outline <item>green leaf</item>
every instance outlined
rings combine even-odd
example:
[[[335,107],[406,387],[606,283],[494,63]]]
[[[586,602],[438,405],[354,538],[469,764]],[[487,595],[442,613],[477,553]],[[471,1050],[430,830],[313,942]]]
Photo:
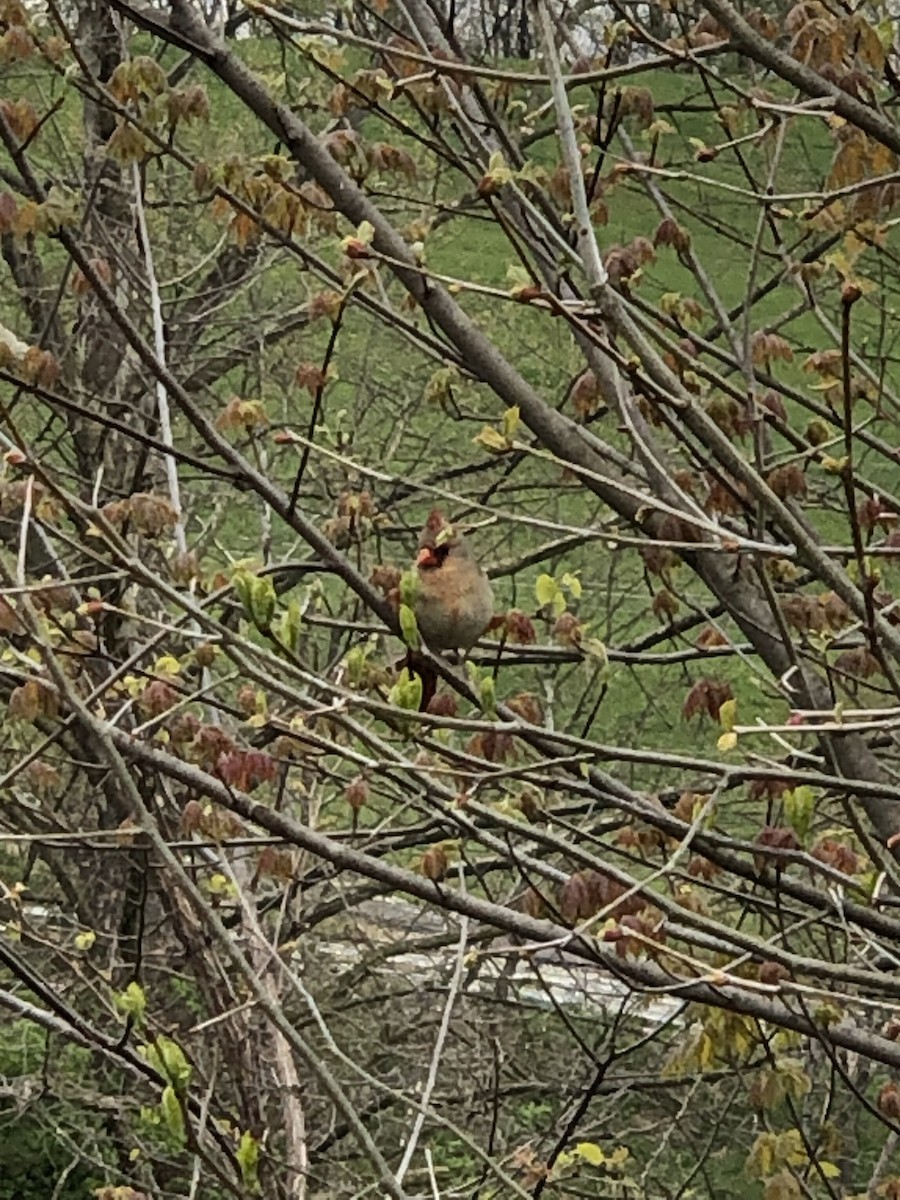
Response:
[[[785,814],[788,822],[796,833],[801,843],[805,843],[810,829],[814,812],[816,796],[814,790],[806,784],[785,793],[783,799]]]
[[[255,576],[245,568],[241,568],[234,572],[232,579],[232,585],[239,600],[246,614],[250,616],[251,590],[252,581]]]
[[[300,602],[296,597],[292,597],[289,602],[286,611],[282,614],[277,631],[279,639],[285,647],[293,653],[296,653],[299,643],[302,624],[302,614]]]
[[[248,1131],[244,1131],[241,1135],[235,1156],[241,1171],[242,1181],[245,1187],[254,1192],[258,1192],[260,1188],[258,1176],[258,1166],[260,1151],[260,1144]]]
[[[485,675],[480,684],[480,706],[485,716],[492,717],[496,714],[496,694],[495,681],[492,675]]]
[[[165,1077],[171,1087],[180,1095],[185,1093],[189,1085],[193,1069],[179,1045],[168,1037],[161,1035],[152,1043],[142,1045],[137,1049],[141,1055],[157,1072]]]
[[[125,990],[117,995],[114,1001],[116,1008],[125,1015],[131,1017],[136,1021],[142,1020],[146,1010],[146,996],[143,989],[136,981],[132,981]]]
[[[409,605],[402,603],[399,609],[399,623],[404,643],[413,650],[418,649],[421,644],[421,640],[414,610]]]
[[[399,593],[401,604],[414,610],[419,588],[419,581],[417,572],[412,568],[403,572],[399,582]]]
[[[160,1103],[160,1110],[167,1128],[182,1145],[185,1139],[184,1116],[181,1105],[173,1087],[168,1085],[163,1091]]]
[[[276,607],[277,599],[272,578],[255,576],[251,580],[249,597],[251,618],[260,630],[264,631],[269,629]]]
[[[401,672],[396,684],[390,690],[388,694],[388,702],[397,707],[409,711],[418,711],[421,703],[423,686],[421,677],[404,668]]]

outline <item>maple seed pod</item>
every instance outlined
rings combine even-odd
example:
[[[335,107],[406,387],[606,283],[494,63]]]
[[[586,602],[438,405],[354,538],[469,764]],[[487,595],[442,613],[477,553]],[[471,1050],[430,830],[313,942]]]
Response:
[[[358,239],[349,239],[345,245],[344,250],[346,256],[352,259],[364,259],[369,257],[369,251],[367,245]]]
[[[848,307],[854,304],[861,297],[862,293],[861,289],[858,284],[848,281],[843,284],[841,295],[841,300],[842,304]]]

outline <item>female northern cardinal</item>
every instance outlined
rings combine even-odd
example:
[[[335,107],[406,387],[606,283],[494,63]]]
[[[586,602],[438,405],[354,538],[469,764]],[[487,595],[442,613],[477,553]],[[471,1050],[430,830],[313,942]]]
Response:
[[[416,562],[418,584],[415,605],[417,623],[423,639],[431,650],[468,650],[486,630],[493,616],[493,595],[490,583],[462,535],[448,523],[439,510],[433,510],[421,534]],[[436,676],[417,662],[416,667],[423,679],[422,709],[426,709],[436,689]]]

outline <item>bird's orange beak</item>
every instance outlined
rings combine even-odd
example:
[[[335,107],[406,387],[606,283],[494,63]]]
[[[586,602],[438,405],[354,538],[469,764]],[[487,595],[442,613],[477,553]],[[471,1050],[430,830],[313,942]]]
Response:
[[[433,548],[427,547],[422,547],[418,552],[416,559],[416,567],[432,567],[438,565],[438,558]]]

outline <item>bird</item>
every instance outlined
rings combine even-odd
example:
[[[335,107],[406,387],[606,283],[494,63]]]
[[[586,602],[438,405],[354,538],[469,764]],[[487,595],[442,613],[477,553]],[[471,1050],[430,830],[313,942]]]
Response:
[[[435,509],[430,514],[421,534],[415,564],[417,583],[414,610],[419,631],[424,642],[431,651],[468,651],[489,626],[494,614],[494,598],[490,582],[460,530],[448,522],[440,510]],[[418,661],[415,668],[423,680],[422,710],[427,708],[436,688],[436,677]]]

